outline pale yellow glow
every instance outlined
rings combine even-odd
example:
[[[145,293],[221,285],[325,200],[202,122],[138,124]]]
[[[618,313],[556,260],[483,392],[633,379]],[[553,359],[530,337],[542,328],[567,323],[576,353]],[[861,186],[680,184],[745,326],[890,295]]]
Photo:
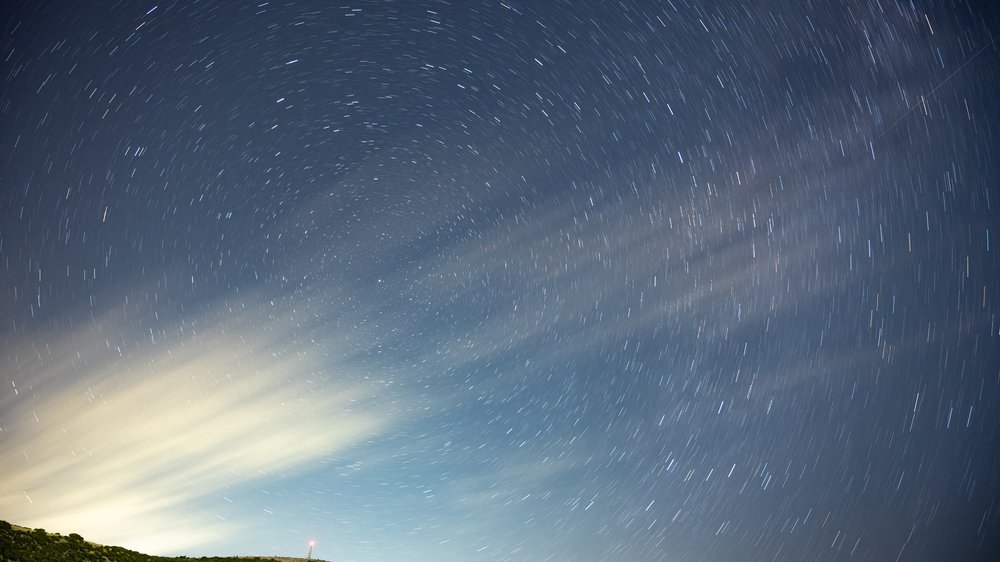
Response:
[[[290,330],[274,321],[263,325],[239,318],[202,326],[196,336],[121,348],[122,319],[106,317],[88,327],[21,344],[7,352],[4,381],[7,388],[0,397],[0,515],[14,523],[66,533],[77,532],[96,542],[117,544],[151,553],[185,550],[241,531],[231,523],[190,511],[192,503],[218,497],[224,488],[245,484],[283,470],[306,467],[325,456],[378,434],[389,423],[375,400],[379,389],[310,359],[317,345],[296,343]]]

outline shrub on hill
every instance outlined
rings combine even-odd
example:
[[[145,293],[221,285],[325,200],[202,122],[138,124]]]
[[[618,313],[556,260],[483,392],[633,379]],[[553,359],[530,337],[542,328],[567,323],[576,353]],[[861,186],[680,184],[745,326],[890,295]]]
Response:
[[[273,558],[219,557],[190,558],[186,557],[173,558],[147,555],[120,547],[99,545],[86,542],[79,534],[74,533],[67,536],[47,533],[44,529],[18,529],[5,521],[0,521],[0,562],[178,562],[182,560],[198,560],[205,562],[275,562]]]

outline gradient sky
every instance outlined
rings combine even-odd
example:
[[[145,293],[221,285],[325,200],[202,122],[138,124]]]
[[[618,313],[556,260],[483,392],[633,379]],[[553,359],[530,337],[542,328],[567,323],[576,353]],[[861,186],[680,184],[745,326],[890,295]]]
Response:
[[[990,3],[892,2],[482,1],[72,2],[5,2],[0,43],[0,518],[157,554],[303,554],[313,538],[317,557],[333,560],[970,560],[997,557],[1000,522],[1000,219],[999,10]]]

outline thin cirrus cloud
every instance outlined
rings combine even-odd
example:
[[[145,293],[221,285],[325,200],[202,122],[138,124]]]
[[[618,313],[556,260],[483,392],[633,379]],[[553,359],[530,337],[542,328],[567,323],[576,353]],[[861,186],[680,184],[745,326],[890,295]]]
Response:
[[[63,330],[7,347],[5,361],[9,387],[0,400],[0,513],[19,524],[67,533],[76,532],[98,542],[121,545],[147,552],[183,552],[242,533],[247,520],[225,521],[195,508],[201,502],[217,499],[224,490],[265,481],[279,471],[307,469],[326,457],[379,434],[395,421],[376,403],[375,396],[388,394],[356,373],[340,372],[314,357],[327,357],[313,338],[299,338],[292,325],[259,315],[264,303],[243,303],[245,312],[223,320],[202,322],[198,331],[174,329],[175,336],[123,344],[123,334],[137,333],[122,314],[108,314],[81,328]]]

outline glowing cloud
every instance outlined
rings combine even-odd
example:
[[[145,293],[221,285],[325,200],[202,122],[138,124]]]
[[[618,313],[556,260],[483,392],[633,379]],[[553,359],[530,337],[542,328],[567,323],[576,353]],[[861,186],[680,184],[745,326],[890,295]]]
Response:
[[[0,398],[0,512],[15,523],[64,532],[78,532],[94,540],[151,552],[180,551],[241,531],[238,524],[214,518],[194,508],[202,500],[219,497],[221,490],[263,479],[277,471],[304,467],[386,429],[387,418],[373,412],[372,396],[377,387],[332,371],[313,358],[317,345],[310,337],[305,345],[277,321],[242,316],[203,324],[195,331],[173,330],[184,337],[149,338],[124,344],[135,332],[132,324],[110,314],[84,329],[65,330],[6,348],[6,390]]]

